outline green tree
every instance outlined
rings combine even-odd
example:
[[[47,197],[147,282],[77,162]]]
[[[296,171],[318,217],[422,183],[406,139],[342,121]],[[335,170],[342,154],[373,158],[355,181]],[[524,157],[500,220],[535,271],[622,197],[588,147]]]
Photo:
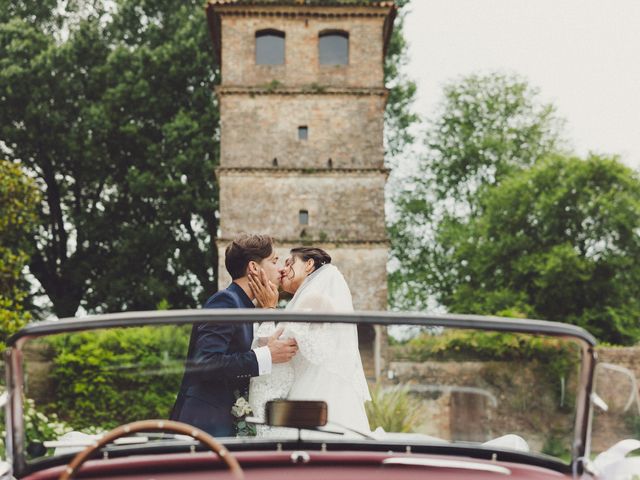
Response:
[[[553,105],[539,101],[539,91],[531,86],[520,76],[496,74],[471,75],[446,85],[444,89],[444,101],[440,108],[440,114],[429,127],[426,138],[427,154],[421,165],[427,175],[421,179],[426,187],[432,190],[438,200],[453,199],[464,202],[468,208],[473,208],[475,193],[484,186],[497,184],[505,176],[517,170],[528,167],[547,154],[556,151],[562,144],[560,137],[561,123],[556,116]]]
[[[442,225],[438,233],[438,242],[449,244],[448,263],[456,266],[448,271],[448,286],[438,293],[438,300],[452,311],[492,314],[507,310],[519,310],[534,317],[576,324],[586,328],[603,341],[626,345],[640,338],[640,234],[640,177],[613,158],[592,155],[587,160],[557,155],[539,162],[529,170],[515,174],[483,193],[480,199],[482,214],[467,221],[451,220]]]
[[[398,14],[394,23],[394,29],[387,48],[384,70],[385,84],[389,90],[389,94],[385,111],[385,144],[388,163],[394,164],[393,158],[402,153],[404,149],[414,141],[410,128],[420,119],[412,110],[416,94],[416,84],[408,78],[403,69],[408,64],[408,48],[404,33],[404,20],[410,5],[409,0],[395,0],[398,8]]]
[[[20,5],[11,8],[2,0],[0,32],[0,139],[9,158],[18,159],[33,173],[43,194],[39,229],[34,239],[30,268],[49,297],[58,316],[72,316],[80,305],[93,311],[150,308],[164,300],[177,307],[191,306],[215,288],[216,250],[212,243],[217,227],[215,215],[217,198],[214,177],[218,115],[211,88],[216,79],[206,24],[200,2],[147,2],[120,0],[108,15],[97,1],[90,10],[82,3],[75,14],[56,17],[52,7],[22,18]],[[68,29],[66,38],[59,26],[65,24]]]
[[[30,317],[24,310],[24,302],[29,289],[21,275],[28,259],[27,251],[29,247],[28,238],[35,226],[37,218],[36,207],[39,200],[38,191],[33,181],[26,176],[17,164],[0,159],[0,349],[4,347],[7,338],[21,327]]]
[[[542,157],[562,147],[561,129],[562,123],[556,116],[553,106],[540,101],[538,92],[521,77],[501,74],[469,75],[445,85],[443,100],[435,117],[428,125],[425,141],[426,153],[417,161],[417,175],[404,181],[404,189],[393,197],[396,214],[390,232],[395,269],[390,275],[391,306],[405,309],[426,308],[437,293],[447,288],[448,270],[455,267],[448,263],[449,238],[439,232],[442,224],[450,219],[465,219],[478,214],[480,191],[498,183],[509,174],[529,167]]]

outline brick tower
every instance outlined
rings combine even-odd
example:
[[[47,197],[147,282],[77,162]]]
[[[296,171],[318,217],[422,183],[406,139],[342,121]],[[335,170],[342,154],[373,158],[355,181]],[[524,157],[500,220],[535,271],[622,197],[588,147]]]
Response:
[[[269,234],[275,238],[282,257],[294,246],[313,245],[326,249],[333,256],[333,262],[344,274],[352,290],[355,308],[359,310],[385,310],[387,306],[387,275],[388,240],[385,232],[384,191],[388,171],[384,168],[383,121],[387,93],[383,79],[383,62],[396,11],[393,2],[346,0],[208,0],[207,13],[222,80],[216,91],[220,109],[221,138],[220,166],[217,171],[220,190],[219,278],[221,287],[230,281],[224,266],[224,251],[230,239],[243,232]],[[361,329],[359,333],[363,359],[369,378],[378,377],[381,370],[381,331]]]

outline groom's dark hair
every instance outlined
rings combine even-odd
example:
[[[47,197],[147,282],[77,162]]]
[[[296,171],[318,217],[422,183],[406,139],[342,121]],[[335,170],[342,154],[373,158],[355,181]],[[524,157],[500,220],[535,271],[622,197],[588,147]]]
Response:
[[[259,262],[271,255],[273,251],[273,240],[270,236],[264,235],[249,235],[245,234],[237,237],[227,247],[225,253],[225,266],[233,281],[246,275],[249,262],[252,261]]]

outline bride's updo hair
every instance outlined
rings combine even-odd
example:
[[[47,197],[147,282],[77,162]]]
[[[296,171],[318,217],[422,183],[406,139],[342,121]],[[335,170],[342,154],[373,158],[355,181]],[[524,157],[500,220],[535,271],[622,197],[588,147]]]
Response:
[[[328,253],[322,249],[314,247],[298,247],[290,250],[290,253],[294,256],[300,258],[305,262],[311,259],[314,261],[314,271],[326,264],[330,264],[332,259]]]

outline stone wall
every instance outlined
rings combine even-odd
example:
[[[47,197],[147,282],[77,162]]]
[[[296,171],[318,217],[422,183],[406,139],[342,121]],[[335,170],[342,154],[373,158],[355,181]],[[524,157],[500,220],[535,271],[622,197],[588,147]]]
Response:
[[[525,438],[533,450],[541,452],[551,436],[556,436],[566,450],[570,449],[573,417],[569,411],[564,411],[558,407],[556,393],[550,386],[540,382],[540,376],[527,365],[513,362],[487,362],[430,361],[421,363],[409,362],[391,362],[389,367],[393,372],[394,382],[409,386],[413,396],[419,400],[424,421],[415,427],[416,431],[447,440],[483,442],[507,434],[516,434]]]
[[[221,94],[220,98],[221,120],[221,167],[272,168],[276,158],[278,168],[326,169],[330,158],[333,168],[383,168],[384,157],[383,140],[383,114],[385,102],[385,95],[309,94],[271,95]],[[298,129],[301,125],[308,127],[308,140],[298,140]]]
[[[638,418],[638,428],[640,428],[640,408],[637,397],[625,412],[631,392],[632,383],[625,374],[613,370],[603,369],[597,370],[595,389],[599,396],[608,404],[609,409],[606,413],[596,407],[594,411],[592,430],[592,452],[601,452],[620,440],[632,437],[640,439],[640,431],[634,429],[629,425],[632,417]],[[627,368],[634,374],[636,379],[640,382],[640,347],[598,347],[598,362],[605,362]]]
[[[222,14],[222,81],[228,85],[248,86],[265,85],[275,80],[288,86],[301,86],[315,84],[331,86],[383,87],[382,63],[383,55],[383,33],[384,15],[369,17],[336,16],[331,18],[296,16],[231,16]],[[342,30],[349,33],[349,65],[319,65],[318,36],[322,30]],[[275,29],[285,32],[285,63],[281,65],[255,65],[255,32],[264,29]],[[294,8],[295,12],[304,7]]]
[[[570,436],[566,433],[573,430],[571,411],[558,408],[558,398],[550,388],[546,388],[539,382],[539,373],[532,372],[530,366],[509,362],[404,362],[392,361],[388,364],[394,378],[393,382],[409,386],[420,399],[423,407],[423,422],[416,426],[416,431],[448,440],[453,439],[479,441],[507,433],[515,433],[525,438],[534,450],[541,451],[551,437],[563,443],[565,448],[569,447]],[[630,409],[622,412],[629,397],[631,383],[625,376],[608,370],[601,370],[596,377],[596,389],[610,407],[608,413],[594,408],[591,451],[595,454],[600,453],[624,438],[638,438],[638,432],[629,427],[629,417],[640,415],[638,403],[633,403]],[[598,347],[599,361],[623,366],[631,370],[640,380],[640,347],[615,348]],[[567,385],[567,391],[572,389],[571,385]]]
[[[273,171],[236,171],[220,170],[219,174],[220,184],[220,226],[222,239],[231,239],[243,232],[268,234],[279,240],[299,240],[344,242],[349,241],[367,242],[387,240],[384,219],[384,189],[386,176],[379,172],[321,171],[309,176],[301,172]],[[299,210],[309,211],[308,225],[300,225],[299,220]]]

